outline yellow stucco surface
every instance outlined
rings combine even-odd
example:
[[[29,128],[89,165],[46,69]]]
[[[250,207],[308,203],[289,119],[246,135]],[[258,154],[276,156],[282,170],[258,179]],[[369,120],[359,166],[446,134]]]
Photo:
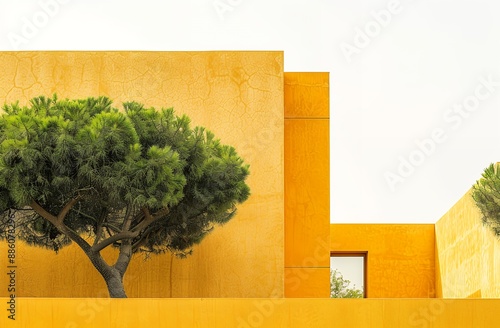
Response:
[[[215,229],[194,251],[193,255],[185,259],[173,258],[170,254],[154,257],[146,261],[139,255],[134,258],[125,277],[125,287],[130,297],[278,297],[284,295],[284,270],[283,103],[283,52],[0,52],[0,103],[18,101],[23,105],[34,96],[58,94],[59,98],[74,98],[105,95],[114,100],[115,106],[119,107],[123,101],[133,100],[155,107],[174,107],[176,113],[189,115],[193,125],[204,125],[226,144],[233,145],[250,166],[250,175],[247,181],[252,194],[246,202],[238,207],[238,214],[226,225]],[[56,253],[50,251],[29,247],[17,242],[17,296],[70,297],[107,296],[105,284],[78,247],[73,246]],[[0,242],[0,255],[6,259],[6,243]],[[6,275],[0,275],[0,286],[6,286]],[[0,296],[7,296],[6,288],[0,288]],[[113,257],[113,253],[107,252],[106,257]]]
[[[285,297],[329,297],[329,197],[329,92],[328,73],[285,73],[284,85],[285,89],[285,248]]]
[[[328,119],[307,120],[299,119],[285,120],[285,211],[286,215],[285,228],[285,263],[287,267],[298,267],[303,266],[306,259],[313,256],[318,244],[318,238],[328,242],[329,238],[329,148],[328,140],[329,126]],[[324,255],[317,259],[317,265],[329,268],[329,257],[326,249]]]
[[[121,328],[144,327],[228,327],[232,328],[265,327],[301,328],[305,327],[380,328],[450,328],[493,328],[498,327],[498,300],[472,299],[307,299],[259,299],[130,299],[126,300],[110,299],[36,299],[24,298],[18,300],[18,311],[15,322],[8,319],[6,315],[0,316],[0,326],[5,328],[16,327],[35,327],[39,328],[52,327],[73,328],[98,327]],[[5,304],[8,299],[0,298],[0,303]]]
[[[285,103],[285,118],[329,118],[330,114],[329,79],[329,73],[325,72],[316,72],[312,73],[298,72],[286,72],[284,81]]]
[[[371,298],[424,298],[435,297],[435,240],[433,224],[331,224],[331,252],[367,252],[367,296]]]
[[[480,210],[476,207],[469,190],[436,224],[436,255],[437,269],[436,274],[439,278],[437,291],[439,297],[476,298],[500,297],[500,243],[490,230],[482,224]]]
[[[306,298],[328,298],[330,290],[330,267],[293,267],[291,268],[285,268],[285,297]],[[312,262],[310,263],[313,265],[316,263]]]

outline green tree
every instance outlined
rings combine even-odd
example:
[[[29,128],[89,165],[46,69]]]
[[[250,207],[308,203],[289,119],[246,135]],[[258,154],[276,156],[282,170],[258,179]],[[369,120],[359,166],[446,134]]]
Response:
[[[489,226],[496,236],[500,236],[500,164],[496,163],[489,166],[483,171],[482,176],[473,186],[472,191],[472,197],[482,214],[482,222],[487,226]]]
[[[350,288],[350,280],[344,279],[343,275],[336,269],[335,270],[331,270],[330,275],[331,288],[330,297],[333,298],[363,298],[363,291],[359,289],[354,288]]]
[[[0,119],[0,228],[5,229],[9,217],[14,217],[17,228],[17,237],[31,245],[44,247],[56,251],[73,242],[79,246],[105,280],[111,297],[127,297],[123,285],[123,278],[133,254],[141,252],[147,255],[170,251],[181,257],[189,254],[193,245],[198,243],[217,225],[224,224],[234,216],[237,204],[249,198],[249,188],[245,183],[249,168],[237,154],[234,148],[220,143],[212,133],[201,127],[191,128],[188,116],[176,116],[172,108],[158,110],[133,102],[124,103],[122,112],[112,106],[111,100],[105,97],[59,101],[55,95],[51,98],[39,97],[31,100],[29,106],[21,106],[17,103],[4,106]],[[100,252],[107,247],[115,247],[120,251],[115,263],[106,263]]]

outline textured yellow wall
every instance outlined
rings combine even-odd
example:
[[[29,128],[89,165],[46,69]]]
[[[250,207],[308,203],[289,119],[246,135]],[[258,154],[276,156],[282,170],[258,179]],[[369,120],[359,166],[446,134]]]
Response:
[[[298,328],[311,327],[372,328],[498,328],[498,300],[468,299],[455,300],[433,299],[260,299],[131,299],[126,300],[108,299],[32,299],[26,298],[18,300],[18,310],[16,322],[9,321],[5,315],[0,316],[0,327],[34,327],[38,328],[53,327],[69,328],[102,327],[114,328],[151,327],[187,327],[227,327],[231,328],[268,327]],[[4,305],[7,299],[0,298],[0,303]]]
[[[155,107],[174,107],[177,113],[186,113],[192,120],[192,124],[205,126],[225,143],[233,145],[249,164],[251,172],[248,181],[252,194],[248,201],[239,207],[237,216],[225,226],[216,228],[194,251],[193,255],[183,260],[174,258],[169,254],[144,261],[140,255],[134,258],[125,277],[125,287],[130,297],[267,297],[284,295],[284,263],[283,110],[283,52],[0,52],[0,104],[19,100],[22,105],[35,96],[57,93],[60,98],[73,98],[104,95],[113,99],[116,107],[126,100],[134,100]],[[53,252],[24,246],[18,242],[18,296],[75,297],[107,296],[105,284],[77,246],[64,249],[57,255]],[[7,258],[6,245],[3,241],[0,245],[0,258]],[[6,285],[6,277],[3,273],[0,277],[0,286]],[[6,289],[1,287],[0,296],[6,296]]]
[[[440,277],[438,287],[438,296],[459,298],[472,297],[500,297],[500,243],[490,230],[482,224],[480,210],[476,207],[469,190],[436,224],[436,249],[437,273]]]
[[[422,298],[435,297],[435,244],[434,225],[430,224],[331,224],[331,251],[337,251],[352,252],[367,251],[367,296],[371,298]]]
[[[285,73],[284,83],[285,99],[285,264],[285,297],[329,297],[329,185],[329,73]]]

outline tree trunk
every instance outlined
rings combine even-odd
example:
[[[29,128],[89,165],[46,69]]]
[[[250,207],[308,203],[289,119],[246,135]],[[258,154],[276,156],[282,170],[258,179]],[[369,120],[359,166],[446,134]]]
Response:
[[[103,275],[103,277],[105,280],[108,288],[109,294],[111,298],[127,298],[127,296],[125,292],[121,275],[118,270],[111,268],[109,274]]]
[[[101,256],[98,252],[92,252],[90,251],[85,253],[89,258],[94,266],[98,271],[104,279],[107,285],[108,291],[111,298],[127,298],[124,288],[123,283],[123,276],[118,269],[108,265]]]
[[[120,254],[115,267],[107,264],[100,254],[100,249],[95,252],[88,243],[75,232],[66,226],[63,221],[66,215],[81,196],[78,196],[67,203],[57,216],[52,215],[37,203],[33,200],[30,205],[35,212],[51,223],[62,233],[78,244],[104,279],[107,285],[110,297],[115,298],[127,298],[123,284],[123,277],[130,261],[132,256],[132,248],[130,240],[123,240],[120,249]],[[107,242],[110,242],[111,239],[118,235],[108,238]],[[151,221],[157,219],[152,217]],[[104,247],[110,245],[107,243]]]

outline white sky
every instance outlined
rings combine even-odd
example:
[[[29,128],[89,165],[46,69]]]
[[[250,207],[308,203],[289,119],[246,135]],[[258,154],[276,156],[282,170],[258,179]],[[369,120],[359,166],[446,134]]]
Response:
[[[333,0],[153,0],[134,1],[114,0],[57,0],[21,1],[0,0],[0,50],[285,50],[285,71],[327,71],[331,73],[331,222],[381,222],[435,223],[470,187],[489,163],[499,161],[500,43],[500,2],[492,0],[399,0],[359,0],[355,1]],[[416,143],[434,137],[434,142],[422,142],[427,148],[427,155],[420,151]],[[411,158],[413,170],[402,164]],[[388,174],[393,182],[392,187],[387,181]]]
[[[332,270],[336,269],[342,274],[343,278],[350,281],[349,288],[353,288],[363,290],[364,285],[363,270],[364,265],[364,261],[363,257],[350,257],[338,256],[336,257],[331,257],[330,266]]]

